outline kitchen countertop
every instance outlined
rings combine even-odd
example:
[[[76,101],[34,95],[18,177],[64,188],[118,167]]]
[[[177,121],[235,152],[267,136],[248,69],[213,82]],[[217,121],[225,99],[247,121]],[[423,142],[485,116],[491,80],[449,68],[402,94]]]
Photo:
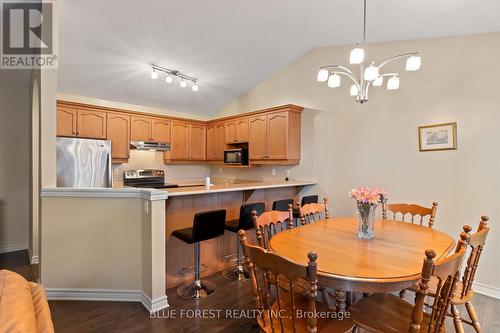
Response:
[[[205,186],[186,187],[176,188],[172,188],[165,190],[168,194],[169,197],[192,195],[226,192],[239,191],[286,187],[304,186],[317,184],[317,182],[312,180],[292,180],[288,181],[252,181],[227,184],[214,185],[210,186],[210,189],[206,189]]]

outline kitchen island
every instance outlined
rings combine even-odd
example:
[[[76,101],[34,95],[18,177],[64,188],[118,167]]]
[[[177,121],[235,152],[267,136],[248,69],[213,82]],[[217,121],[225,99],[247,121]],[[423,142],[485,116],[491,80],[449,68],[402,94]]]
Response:
[[[193,254],[194,248],[171,235],[174,230],[191,227],[195,213],[206,210],[217,209],[227,209],[227,220],[238,219],[240,206],[245,203],[264,202],[267,210],[271,210],[273,201],[284,199],[294,199],[297,203],[304,188],[316,184],[316,181],[291,180],[289,181],[239,181],[229,184],[212,185],[209,190],[203,186],[185,187],[168,189],[168,199],[166,203],[166,283],[167,289],[193,279],[193,274],[185,275],[179,274],[183,268],[192,267],[194,263]],[[206,241],[201,244],[201,264],[207,267],[202,273],[202,277],[222,270],[235,264],[224,260],[226,256],[236,252],[237,237],[235,233],[227,232],[222,236],[218,238]]]

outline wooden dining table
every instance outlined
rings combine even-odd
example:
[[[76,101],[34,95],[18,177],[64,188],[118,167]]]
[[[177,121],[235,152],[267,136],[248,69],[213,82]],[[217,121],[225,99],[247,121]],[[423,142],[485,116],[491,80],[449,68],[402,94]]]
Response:
[[[385,219],[374,221],[375,238],[368,240],[359,239],[358,234],[358,217],[335,217],[280,232],[271,238],[269,243],[270,249],[279,255],[301,265],[307,266],[308,253],[312,251],[317,252],[318,284],[322,286],[332,288],[337,291],[337,301],[345,310],[345,291],[364,293],[383,293],[401,290],[412,286],[418,281],[422,267],[425,249],[433,249],[436,253],[438,258],[447,256],[454,248],[455,244],[454,238],[439,230],[410,223]]]

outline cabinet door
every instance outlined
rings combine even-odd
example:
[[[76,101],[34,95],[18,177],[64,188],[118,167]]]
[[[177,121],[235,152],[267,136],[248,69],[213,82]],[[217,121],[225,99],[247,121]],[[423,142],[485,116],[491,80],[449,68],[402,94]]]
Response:
[[[131,120],[130,141],[151,141],[151,119],[146,117],[140,117],[132,116]]]
[[[267,155],[267,116],[256,116],[249,118],[249,158],[258,160],[259,159],[265,159]]]
[[[107,117],[106,112],[97,110],[89,109],[78,109],[77,118],[77,134],[79,137],[101,139],[106,139],[106,129]]]
[[[206,160],[206,125],[196,124],[193,123],[189,125],[189,160]]]
[[[233,143],[238,141],[237,138],[237,128],[236,121],[228,121],[230,122],[226,122],[225,127],[226,125],[225,138],[226,143]]]
[[[189,156],[189,124],[185,122],[176,121],[172,121],[171,126],[171,151],[166,153],[166,158],[174,160],[188,160]]]
[[[238,119],[236,120],[237,128],[237,138],[238,142],[248,142],[249,136],[249,127],[248,118],[241,118],[243,119]]]
[[[216,149],[217,153],[216,154],[216,160],[223,161],[224,159],[224,150],[226,149],[225,132],[225,125],[223,124],[217,124],[216,127],[217,136]]]
[[[217,130],[215,125],[208,125],[206,131],[206,157],[208,161],[215,160],[217,159]]]
[[[76,108],[57,106],[57,136],[73,137],[77,135],[77,110]]]
[[[125,162],[129,159],[130,143],[129,135],[130,129],[130,116],[125,114],[113,113],[107,113],[107,139],[112,141],[112,157],[113,161],[118,162]]]
[[[170,142],[170,121],[166,119],[152,119],[152,134],[151,136],[153,141],[157,142],[168,143]]]
[[[289,127],[289,123],[288,112],[282,112],[278,113],[268,114],[267,143],[267,158],[272,160],[287,159],[288,157],[288,143],[289,135],[288,131]]]

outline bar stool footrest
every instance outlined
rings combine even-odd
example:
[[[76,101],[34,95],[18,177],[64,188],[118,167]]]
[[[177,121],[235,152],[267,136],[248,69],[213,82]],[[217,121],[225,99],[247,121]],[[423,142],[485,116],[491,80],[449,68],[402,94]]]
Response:
[[[186,267],[179,270],[178,273],[183,276],[186,277],[184,276],[194,275],[195,271],[195,266],[189,266],[191,267]],[[209,269],[207,265],[201,264],[200,267],[200,273],[208,270]]]

